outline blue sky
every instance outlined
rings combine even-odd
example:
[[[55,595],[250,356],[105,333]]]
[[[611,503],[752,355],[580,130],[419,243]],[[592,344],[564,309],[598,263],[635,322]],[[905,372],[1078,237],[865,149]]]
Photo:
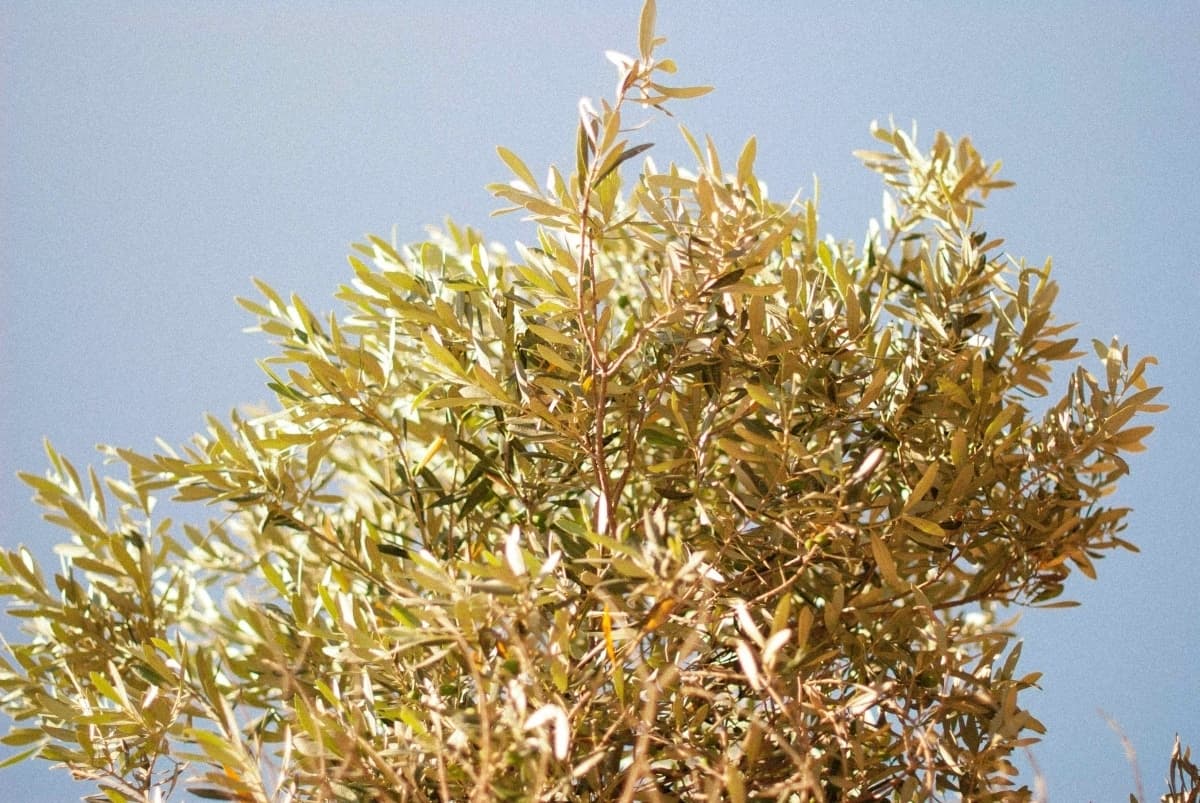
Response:
[[[334,309],[333,291],[348,278],[347,245],[369,231],[412,241],[447,214],[504,242],[534,237],[515,217],[488,219],[496,205],[482,186],[508,177],[493,148],[503,143],[540,169],[570,157],[577,100],[610,94],[615,75],[603,50],[635,51],[637,1],[607,3],[116,3],[9,2],[0,29],[0,544],[29,544],[45,557],[60,533],[40,521],[14,471],[43,469],[42,436],[79,464],[94,461],[98,441],[150,450],[157,435],[175,444],[203,426],[202,413],[270,399],[255,360],[270,353],[232,297],[253,294],[251,275],[302,295],[314,309]],[[780,199],[822,180],[822,230],[858,240],[880,208],[881,186],[849,153],[870,145],[870,120],[917,121],[925,145],[936,129],[967,135],[1018,187],[996,196],[982,220],[1014,256],[1055,260],[1062,320],[1079,321],[1078,336],[1120,339],[1163,363],[1151,376],[1171,405],[1114,501],[1135,508],[1126,536],[1143,550],[1102,561],[1099,582],[1078,579],[1068,587],[1082,608],[1025,614],[1023,667],[1045,673],[1042,689],[1023,698],[1050,730],[1035,752],[1053,801],[1118,800],[1134,788],[1120,742],[1096,709],[1118,720],[1137,749],[1147,792],[1157,799],[1175,731],[1200,748],[1200,590],[1193,502],[1200,391],[1195,316],[1200,300],[1195,243],[1200,115],[1200,7],[1193,3],[697,4],[662,0],[658,25],[686,83],[714,83],[717,92],[674,109],[693,131],[710,133],[731,160],[749,134],[758,135],[759,172]],[[70,800],[90,791],[30,764],[0,777],[10,799]],[[672,123],[659,120],[648,131],[658,163],[684,155]]]

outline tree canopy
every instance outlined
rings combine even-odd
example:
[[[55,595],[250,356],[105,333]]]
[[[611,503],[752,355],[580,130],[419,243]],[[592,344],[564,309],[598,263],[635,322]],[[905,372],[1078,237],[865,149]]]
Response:
[[[259,282],[260,300],[241,300],[276,347],[263,363],[278,408],[214,418],[189,444],[148,454],[105,446],[112,473],[81,472],[51,447],[45,476],[25,474],[48,518],[71,534],[50,580],[25,547],[0,554],[0,588],[30,635],[0,663],[2,706],[17,722],[5,741],[94,783],[98,800],[151,801],[185,785],[197,798],[228,800],[1031,800],[1010,760],[1043,729],[1019,698],[1040,676],[1023,668],[1006,611],[1018,605],[1061,606],[1065,580],[1117,547],[1128,510],[1104,503],[1151,429],[1137,416],[1160,409],[1141,360],[1115,340],[1082,346],[1055,317],[1052,270],[1009,257],[981,222],[984,199],[1008,185],[969,141],[938,133],[927,148],[896,126],[872,126],[877,149],[857,153],[885,184],[885,207],[858,241],[820,231],[816,195],[780,203],[754,174],[755,139],[726,168],[711,141],[680,129],[695,164],[655,166],[639,126],[709,88],[673,85],[649,1],[642,12],[636,57],[610,54],[619,72],[614,98],[580,107],[575,163],[540,182],[517,154],[498,149],[513,179],[490,190],[532,222],[532,243],[509,250],[455,223],[410,246],[375,237],[354,245],[343,313],[323,315]],[[177,522],[154,509],[162,494],[213,511]]]

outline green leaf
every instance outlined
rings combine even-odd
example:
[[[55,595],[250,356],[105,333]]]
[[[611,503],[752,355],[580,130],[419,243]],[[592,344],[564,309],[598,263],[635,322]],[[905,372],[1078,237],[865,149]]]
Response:
[[[126,796],[116,789],[106,784],[102,783],[99,786],[111,803],[127,803],[128,799]]]
[[[433,361],[445,368],[455,376],[465,378],[466,374],[458,360],[449,350],[427,333],[423,333],[421,338]]]
[[[213,787],[199,787],[193,786],[188,788],[188,792],[198,798],[210,800],[218,800],[235,801],[245,798],[239,793],[220,789]]]
[[[606,162],[598,175],[594,180],[594,184],[597,184],[614,171],[624,162],[653,147],[653,143],[644,143],[619,152],[614,151],[616,157],[610,157]]]
[[[497,152],[506,165],[511,169],[518,179],[525,183],[529,191],[536,191],[538,188],[538,183],[531,172],[522,160],[512,151],[502,146],[497,146]]]
[[[946,537],[946,532],[941,526],[934,522],[920,517],[909,515],[904,515],[900,518],[908,524],[923,533],[942,539]]]
[[[0,768],[4,768],[16,765],[29,758],[37,755],[42,748],[40,745],[27,750],[19,752],[0,761]]]
[[[757,146],[755,137],[751,136],[746,142],[740,155],[737,161],[737,181],[740,186],[749,186],[753,180],[753,167],[756,155]]]
[[[655,0],[645,0],[640,14],[639,25],[639,33],[638,37],[640,58],[648,63],[653,53],[654,43],[654,32],[656,16],[656,7]]]
[[[705,85],[701,86],[679,87],[667,87],[652,83],[648,87],[667,98],[682,99],[689,99],[701,97],[713,91],[714,87]]]
[[[914,506],[922,500],[933,486],[937,479],[940,467],[937,462],[933,462],[927,467],[922,476],[917,483],[912,489],[902,509],[906,512],[912,510]]]
[[[0,742],[12,746],[21,746],[37,742],[44,742],[47,738],[46,733],[40,729],[34,728],[13,728],[4,737],[0,738]]]
[[[465,518],[481,503],[494,495],[490,482],[484,481],[479,481],[471,490],[463,501],[462,505],[459,511],[459,518]]]
[[[870,537],[870,546],[875,562],[884,581],[889,587],[896,588],[901,587],[901,582],[897,572],[894,560],[884,541],[879,535],[872,533]]]

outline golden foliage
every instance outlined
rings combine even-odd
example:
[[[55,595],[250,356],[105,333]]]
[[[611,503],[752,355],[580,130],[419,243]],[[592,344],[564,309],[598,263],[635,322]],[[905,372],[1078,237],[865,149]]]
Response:
[[[280,409],[253,419],[234,414],[178,451],[106,450],[129,476],[87,479],[51,449],[48,476],[26,476],[49,519],[71,532],[63,570],[48,583],[24,548],[0,556],[3,586],[32,634],[0,668],[4,708],[22,723],[6,740],[96,781],[108,800],[149,800],[187,777],[197,797],[230,800],[1029,800],[1009,760],[1043,728],[1017,701],[1039,674],[1019,672],[1011,634],[996,616],[1009,604],[1056,605],[1073,567],[1093,577],[1095,560],[1118,546],[1126,510],[1102,503],[1149,431],[1136,416],[1161,409],[1126,346],[1096,342],[1098,373],[1077,364],[1076,340],[1053,318],[1051,269],[1011,261],[976,222],[987,193],[1007,185],[969,142],[938,134],[927,152],[897,128],[874,128],[883,149],[859,154],[889,188],[883,217],[858,245],[819,235],[816,200],[786,205],[769,199],[754,173],[754,139],[726,174],[712,144],[685,134],[696,168],[645,166],[627,183],[621,171],[650,146],[627,141],[628,117],[707,90],[660,84],[676,65],[657,58],[653,3],[646,3],[636,58],[611,54],[620,72],[614,100],[581,108],[575,169],[540,187],[517,154],[499,149],[515,180],[490,189],[536,223],[536,245],[511,253],[456,225],[410,247],[374,238],[354,246],[344,315],[322,317],[260,283],[263,300],[242,302],[279,347],[264,363]],[[220,510],[207,524],[177,524],[153,514],[156,493]],[[1051,397],[1051,363],[1066,362],[1062,392]]]

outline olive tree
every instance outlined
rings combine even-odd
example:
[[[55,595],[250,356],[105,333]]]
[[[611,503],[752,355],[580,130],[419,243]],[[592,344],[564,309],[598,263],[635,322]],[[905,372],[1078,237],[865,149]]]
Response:
[[[1103,502],[1150,430],[1136,416],[1160,409],[1140,361],[1115,340],[1082,347],[1054,317],[1051,269],[1010,259],[980,224],[984,198],[1007,185],[968,141],[938,133],[927,148],[896,127],[872,127],[878,150],[858,153],[886,186],[883,213],[856,242],[821,233],[816,198],[773,201],[754,172],[754,139],[726,166],[711,142],[682,132],[695,164],[656,167],[636,130],[707,87],[674,87],[649,2],[642,13],[636,58],[610,54],[620,73],[613,99],[581,105],[574,164],[539,180],[515,153],[498,150],[513,179],[490,190],[531,222],[531,243],[509,250],[455,224],[412,246],[372,237],[354,247],[342,314],[324,315],[260,282],[261,299],[241,301],[275,345],[263,364],[278,408],[215,419],[188,444],[147,454],[105,446],[110,471],[81,473],[51,447],[45,476],[25,475],[48,519],[68,531],[60,571],[47,579],[25,547],[0,554],[0,588],[29,632],[0,665],[2,706],[17,722],[5,741],[93,783],[96,800],[159,801],[176,789],[219,800],[1030,800],[1010,760],[1043,730],[1019,698],[1040,676],[1021,667],[1007,609],[1060,604],[1065,580],[1117,547],[1127,510]],[[154,510],[161,496],[211,511],[176,522]]]

